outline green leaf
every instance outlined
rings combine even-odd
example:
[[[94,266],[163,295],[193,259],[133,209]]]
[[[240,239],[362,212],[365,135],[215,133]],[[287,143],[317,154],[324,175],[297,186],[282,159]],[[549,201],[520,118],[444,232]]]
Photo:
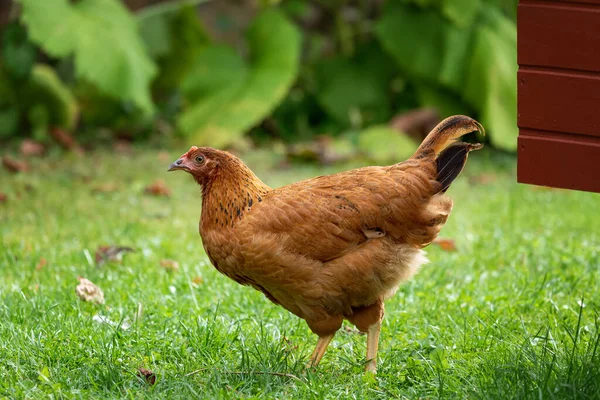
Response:
[[[196,8],[185,3],[179,8],[168,12],[151,14],[147,17],[139,19],[143,39],[151,54],[155,59],[159,67],[159,73],[153,84],[153,89],[167,91],[176,89],[189,72],[195,59],[203,48],[209,43],[209,38],[197,14]]]
[[[282,100],[296,77],[300,52],[300,35],[296,28],[276,9],[266,9],[254,20],[248,32],[248,43],[250,50],[250,61],[247,66],[232,50],[217,46],[209,47],[203,51],[192,69],[193,73],[183,82],[183,92],[190,104],[179,120],[179,127],[195,144],[209,144],[216,147],[227,146],[241,136],[245,131],[259,122]]]
[[[437,83],[453,89],[459,89],[463,84],[465,77],[465,60],[469,53],[472,33],[471,29],[460,29],[433,10],[421,10],[413,6],[403,4],[397,1],[391,1],[376,26],[376,34],[383,46],[393,57],[398,65],[411,76],[430,82]]]
[[[41,371],[38,372],[38,380],[43,383],[47,383],[50,382],[50,374],[49,370],[47,366],[44,366]]]
[[[474,19],[479,11],[481,0],[441,0],[441,10],[444,16],[461,28],[465,28],[472,24]]]
[[[488,5],[480,7],[476,18],[471,25],[462,30],[432,9],[419,9],[393,0],[377,25],[377,35],[384,47],[394,58],[399,66],[415,80],[422,83],[423,87],[417,84],[417,92],[422,102],[438,106],[443,114],[454,111],[447,95],[454,92],[458,106],[463,100],[476,110],[479,118],[490,134],[490,142],[497,147],[509,150],[515,150],[517,133],[516,118],[516,25],[496,7]]]
[[[384,164],[403,161],[411,156],[417,148],[417,144],[410,137],[387,126],[380,125],[371,127],[363,131],[359,135],[358,144],[360,149],[372,160]]]
[[[489,8],[485,11],[487,16],[483,26],[477,32],[472,55],[468,69],[469,73],[464,92],[465,99],[474,105],[479,105],[482,123],[490,133],[490,141],[494,146],[507,150],[516,150],[518,132],[517,123],[517,107],[516,78],[517,70],[516,47],[516,30],[513,23],[498,11]]]
[[[19,118],[19,114],[18,109],[14,106],[10,107],[0,107],[0,138],[5,138],[10,137],[16,134],[18,126]]]
[[[156,72],[156,67],[148,56],[138,33],[136,21],[118,0],[81,0],[73,4],[67,0],[19,0],[23,7],[21,19],[27,24],[32,41],[38,44],[52,56],[60,58],[74,55],[77,75],[97,85],[99,89],[112,96],[125,100],[130,100],[147,113],[153,110],[149,87],[150,83]]]
[[[58,126],[71,131],[74,127],[78,116],[78,105],[71,91],[64,84],[53,69],[47,65],[39,64],[32,69],[30,78],[26,85],[19,90],[19,107],[27,109],[29,114],[33,119],[30,123],[37,127]]]
[[[22,80],[28,77],[35,61],[36,55],[36,50],[32,43],[28,40],[26,30],[16,21],[5,26],[2,33],[1,47],[2,63],[7,72],[13,77],[18,80]]]
[[[414,82],[416,93],[421,105],[428,107],[434,107],[439,113],[441,118],[445,118],[454,115],[471,115],[474,109],[458,98],[456,94],[442,88],[432,85],[420,82]]]
[[[375,45],[371,45],[360,50],[355,57],[350,58],[338,57],[319,63],[316,68],[317,86],[316,95],[319,102],[329,115],[347,126],[363,126],[384,121],[390,118],[390,103],[389,99],[390,81],[394,73],[393,62]]]

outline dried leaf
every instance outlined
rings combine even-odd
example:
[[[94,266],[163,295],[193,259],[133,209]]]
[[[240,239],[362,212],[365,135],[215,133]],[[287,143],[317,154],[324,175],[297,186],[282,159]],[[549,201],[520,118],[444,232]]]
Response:
[[[157,196],[163,196],[168,197],[171,195],[171,191],[163,180],[157,180],[152,184],[150,185],[145,188],[145,193]]]
[[[124,140],[118,140],[113,144],[113,148],[115,152],[123,154],[131,154],[133,151],[132,146],[130,141]]]
[[[46,259],[42,257],[39,261],[37,265],[36,266],[36,271],[39,271],[45,267],[47,263],[47,261]]]
[[[493,174],[482,174],[474,176],[469,177],[469,183],[474,186],[475,185],[484,185],[492,183],[496,181],[497,180],[497,176]]]
[[[317,137],[312,142],[298,143],[288,146],[286,150],[288,161],[313,162],[317,162],[322,165],[331,165],[340,162],[347,161],[355,156],[356,151],[351,142],[342,138],[334,139],[329,136],[322,135]]]
[[[104,295],[102,290],[92,282],[85,278],[79,276],[79,284],[76,288],[76,293],[80,299],[84,301],[93,302],[99,304],[104,304]]]
[[[530,187],[533,189],[531,190],[538,191],[560,191],[564,189],[551,187],[547,186],[543,186],[535,185]]]
[[[421,142],[427,135],[441,120],[437,110],[430,108],[423,108],[409,111],[398,115],[391,120],[390,126],[394,129],[406,134],[418,142]]]
[[[194,284],[199,285],[203,283],[204,281],[202,277],[201,276],[197,276],[193,278],[192,281]]]
[[[2,162],[5,168],[9,171],[14,173],[21,172],[25,172],[29,170],[29,167],[27,163],[23,161],[19,161],[12,158],[8,156],[5,156],[2,158]]]
[[[298,345],[294,344],[291,340],[286,337],[283,337],[283,340],[285,345],[285,349],[288,351],[294,351],[298,349]]]
[[[95,260],[98,265],[100,265],[107,261],[111,261],[120,262],[124,254],[128,252],[133,252],[135,251],[132,247],[109,245],[111,246],[100,246],[97,250],[95,254]]]
[[[43,144],[30,139],[26,139],[21,142],[20,150],[23,155],[28,157],[33,156],[42,156],[45,152],[45,148]]]
[[[163,259],[160,263],[161,267],[169,271],[178,271],[179,269],[179,263],[176,261],[167,259]]]
[[[1,192],[0,193],[0,203],[4,203],[6,202],[8,198],[7,195]]]
[[[456,245],[454,240],[453,239],[441,238],[436,238],[433,242],[433,244],[437,245],[443,250],[447,252],[453,252],[457,251]]]
[[[361,332],[356,328],[351,326],[345,325],[343,329],[345,333],[349,334],[353,334],[353,335],[357,334],[358,335],[362,335],[366,333]]]
[[[111,182],[107,183],[103,183],[95,186],[92,190],[93,193],[110,193],[115,192],[118,190],[118,186],[114,183]]]
[[[157,156],[159,161],[164,164],[164,163],[168,163],[173,160],[171,159],[173,158],[168,152],[164,151],[160,151]]]
[[[83,149],[79,145],[72,136],[72,135],[60,128],[56,127],[51,129],[50,133],[52,137],[56,140],[59,145],[68,150],[72,150],[78,153],[83,153]]]
[[[145,382],[149,384],[150,385],[154,385],[156,381],[156,375],[151,371],[147,369],[139,367],[138,372],[138,377],[145,380]]]

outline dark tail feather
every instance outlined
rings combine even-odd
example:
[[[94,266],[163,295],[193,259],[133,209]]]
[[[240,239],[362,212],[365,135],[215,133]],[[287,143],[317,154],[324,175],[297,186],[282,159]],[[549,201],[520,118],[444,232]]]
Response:
[[[441,184],[442,188],[440,192],[444,193],[458,176],[463,169],[468,157],[469,151],[480,149],[484,145],[459,142],[448,147],[436,158],[437,170],[437,176],[436,180]]]

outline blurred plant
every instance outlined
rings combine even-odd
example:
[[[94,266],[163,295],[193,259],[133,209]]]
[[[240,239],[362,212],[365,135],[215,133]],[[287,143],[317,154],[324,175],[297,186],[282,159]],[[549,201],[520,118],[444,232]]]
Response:
[[[413,0],[405,1],[395,0],[388,3],[376,27],[376,35],[388,52],[392,55],[403,72],[417,84],[417,91],[423,102],[436,103],[443,112],[452,109],[456,98],[467,104],[478,113],[481,121],[490,132],[490,141],[497,147],[512,150],[516,149],[517,126],[516,121],[516,25],[500,9],[498,0]]]
[[[183,94],[190,103],[179,119],[179,126],[185,134],[190,136],[194,143],[227,146],[244,134],[246,130],[263,120],[284,97],[295,80],[299,62],[300,48],[300,36],[297,30],[278,10],[269,8],[262,12],[253,22],[248,31],[248,43],[250,51],[250,62],[246,63],[230,46],[210,45],[201,52],[195,62],[193,69],[194,73],[187,76],[182,85]]]
[[[17,0],[23,5],[21,19],[27,26],[31,40],[52,56],[57,58],[74,57],[75,72],[77,76],[92,83],[105,93],[116,98],[131,101],[146,113],[151,114],[154,108],[150,93],[150,84],[157,71],[156,65],[148,55],[140,38],[136,21],[119,0],[80,0],[73,3],[66,0]]]
[[[16,135],[20,120],[26,121],[35,139],[44,139],[51,127],[59,127],[65,129],[72,129],[77,119],[78,109],[76,101],[71,92],[62,82],[53,68],[44,64],[35,64],[36,50],[32,43],[28,40],[26,30],[15,21],[5,27],[2,42],[2,63],[0,67],[0,137]]]
[[[20,18],[3,28],[0,68],[0,137],[12,136],[26,128],[39,137],[52,126],[73,129],[80,114],[79,129],[97,133],[103,126],[121,136],[144,138],[160,126],[160,131],[176,131],[192,143],[224,147],[237,143],[246,132],[257,141],[281,140],[290,143],[302,140],[317,140],[322,147],[342,143],[346,153],[349,144],[371,159],[387,161],[415,146],[387,127],[394,118],[416,108],[436,107],[441,117],[462,112],[480,119],[489,131],[492,145],[513,151],[516,145],[516,0],[333,0],[265,0],[258,2],[210,2],[206,0],[163,1],[131,14],[119,0],[17,0],[22,6]],[[222,17],[241,13],[249,24],[244,40],[232,20]],[[215,25],[235,33],[228,43],[214,41]],[[335,136],[334,140],[321,140],[323,135]],[[393,147],[380,144],[394,140]]]

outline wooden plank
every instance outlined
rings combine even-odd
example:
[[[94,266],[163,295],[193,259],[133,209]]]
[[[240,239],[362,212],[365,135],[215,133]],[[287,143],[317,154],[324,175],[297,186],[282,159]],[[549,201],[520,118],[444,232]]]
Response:
[[[562,3],[573,4],[593,4],[600,5],[600,0],[534,0],[532,1],[539,2]]]
[[[581,74],[529,68],[521,68],[518,73],[518,125],[522,128],[531,128],[550,131],[567,132],[583,135],[600,137],[600,114],[599,110],[600,98],[600,75]]]
[[[523,65],[553,67],[600,72],[600,28],[600,7],[563,1],[564,2],[522,2],[518,7],[518,64]],[[600,0],[592,3],[600,4]]]
[[[600,140],[587,138],[571,137],[567,135],[522,130],[518,139],[518,166],[517,178],[518,182],[523,183],[595,192],[600,192]]]

